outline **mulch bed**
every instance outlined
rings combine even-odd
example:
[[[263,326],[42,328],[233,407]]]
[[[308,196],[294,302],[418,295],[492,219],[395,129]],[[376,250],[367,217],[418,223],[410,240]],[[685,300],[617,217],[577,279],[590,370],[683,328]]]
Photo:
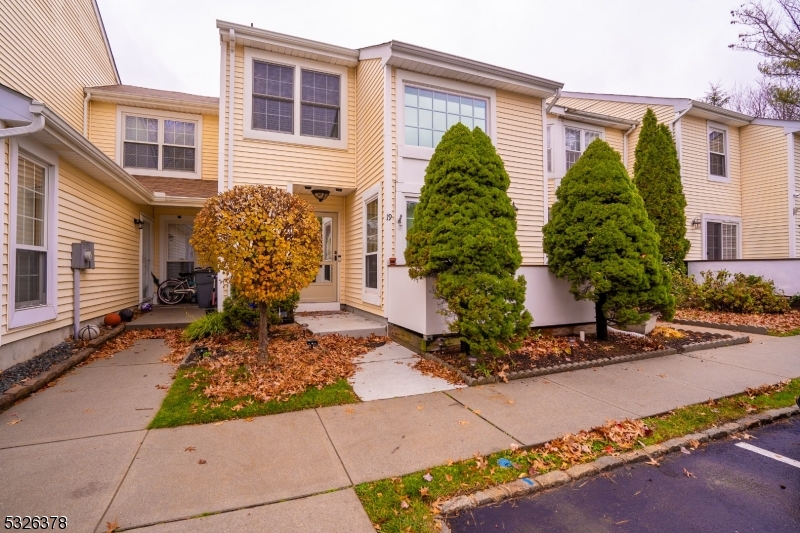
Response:
[[[645,338],[609,332],[609,341],[598,341],[595,335],[586,335],[586,341],[582,343],[576,338],[572,347],[567,336],[532,336],[527,338],[519,350],[500,357],[478,362],[475,367],[470,367],[469,363],[457,348],[433,353],[438,357],[467,375],[476,378],[495,376],[505,380],[506,373],[545,368],[570,363],[580,363],[672,348],[679,349],[690,344],[732,338],[732,335],[689,331],[660,327]]]
[[[782,314],[750,314],[689,309],[678,309],[675,314],[675,319],[721,324],[766,327],[770,332],[783,333],[800,328],[800,310],[794,309]]]

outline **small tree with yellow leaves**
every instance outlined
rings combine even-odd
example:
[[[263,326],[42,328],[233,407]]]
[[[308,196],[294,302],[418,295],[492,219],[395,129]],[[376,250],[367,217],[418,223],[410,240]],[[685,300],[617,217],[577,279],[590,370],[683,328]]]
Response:
[[[258,357],[264,363],[268,358],[269,315],[268,307],[271,302],[284,300],[309,285],[314,279],[318,271],[322,254],[321,229],[312,207],[304,200],[283,190],[265,186],[239,186],[208,199],[195,220],[191,243],[199,260],[230,276],[230,283],[241,295],[257,304],[260,315]]]

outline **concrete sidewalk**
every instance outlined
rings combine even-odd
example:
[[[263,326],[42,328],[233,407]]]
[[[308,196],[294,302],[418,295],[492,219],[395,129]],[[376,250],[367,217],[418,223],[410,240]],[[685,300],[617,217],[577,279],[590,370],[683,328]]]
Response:
[[[509,448],[512,443],[533,445],[614,419],[655,415],[681,406],[740,392],[747,388],[800,375],[800,338],[754,337],[754,343],[499,384],[278,415],[223,423],[146,431],[146,426],[160,403],[173,368],[158,362],[165,349],[160,341],[142,341],[111,359],[90,364],[0,415],[0,506],[8,515],[63,514],[70,519],[70,531],[105,531],[105,523],[116,521],[121,527],[156,532],[269,530],[367,532],[374,531],[351,486],[362,482],[406,474],[447,462]]]

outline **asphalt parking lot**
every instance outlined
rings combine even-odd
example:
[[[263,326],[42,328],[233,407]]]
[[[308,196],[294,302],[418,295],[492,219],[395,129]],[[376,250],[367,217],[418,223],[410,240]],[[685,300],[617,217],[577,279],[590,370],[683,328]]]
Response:
[[[800,416],[747,432],[754,438],[728,439],[703,445],[688,455],[678,452],[664,457],[659,467],[638,463],[528,497],[466,512],[448,521],[453,533],[506,532],[530,533],[537,532],[625,533],[642,532],[720,532],[797,533],[800,529]]]

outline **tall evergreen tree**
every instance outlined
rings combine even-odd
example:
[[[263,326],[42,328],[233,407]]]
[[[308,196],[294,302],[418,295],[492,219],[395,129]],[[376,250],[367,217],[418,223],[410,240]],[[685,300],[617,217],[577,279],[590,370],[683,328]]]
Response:
[[[557,200],[552,208],[550,221],[544,226],[544,250],[548,255],[548,267],[557,277],[569,280],[574,298],[595,302],[598,340],[608,339],[607,322],[608,318],[620,324],[638,324],[648,319],[651,312],[660,311],[668,320],[674,314],[674,300],[669,291],[670,279],[662,264],[662,259],[658,249],[658,236],[645,210],[643,202],[622,163],[620,155],[603,140],[597,139],[591,143],[584,153],[565,175],[556,193]]]
[[[519,337],[526,333],[533,319],[524,307],[525,279],[515,274],[522,262],[516,235],[515,210],[506,192],[510,182],[508,175],[488,136],[478,128],[472,132],[463,124],[456,124],[443,136],[426,170],[425,182],[415,213],[415,221],[407,236],[406,260],[412,278],[435,277],[435,296],[444,301],[451,316],[450,329],[460,335],[465,352],[477,355],[498,355],[517,346]]]
[[[686,200],[683,192],[680,173],[680,165],[676,148],[671,132],[666,125],[658,123],[654,112],[649,108],[644,117],[640,134],[635,153],[634,182],[644,202],[645,208],[660,238],[659,249],[664,261],[678,269],[685,270],[684,259],[691,244],[686,238],[686,221],[685,214]]]

